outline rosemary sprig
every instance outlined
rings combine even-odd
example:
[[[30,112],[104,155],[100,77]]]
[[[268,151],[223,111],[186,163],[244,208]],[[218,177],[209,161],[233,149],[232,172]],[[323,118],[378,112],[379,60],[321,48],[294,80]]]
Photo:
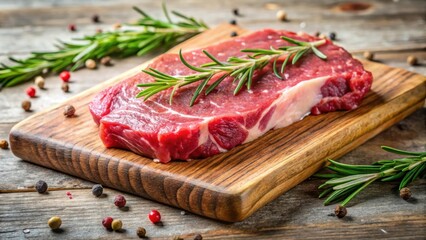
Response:
[[[426,173],[426,152],[411,152],[397,149],[385,146],[381,146],[383,150],[401,155],[405,155],[407,157],[389,160],[383,160],[376,162],[371,165],[353,165],[340,163],[329,159],[330,165],[326,167],[334,172],[330,174],[315,174],[314,176],[322,178],[326,178],[330,179],[318,187],[324,191],[319,195],[320,198],[328,196],[324,201],[324,205],[327,205],[333,202],[341,202],[342,207],[350,202],[355,196],[372,183],[378,180],[385,182],[390,181],[400,181],[399,189],[403,188]]]
[[[137,7],[133,7],[137,12],[141,14],[141,18],[134,24],[129,24],[133,28],[129,30],[100,33],[91,36],[75,39],[73,43],[69,42],[60,42],[57,46],[59,50],[46,52],[33,52],[29,58],[22,60],[18,60],[11,57],[10,60],[17,64],[13,66],[0,65],[0,88],[13,86],[28,81],[47,70],[49,70],[57,73],[69,67],[73,71],[83,67],[86,60],[91,59],[97,60],[105,56],[112,56],[126,57],[134,55],[140,56],[157,49],[167,49],[201,32],[205,31],[208,27],[204,22],[199,21],[175,11],[170,12],[179,19],[176,23],[172,21],[164,3],[163,5],[163,11],[167,21],[159,20],[152,17]]]
[[[136,86],[146,88],[137,94],[136,98],[144,97],[145,100],[162,91],[172,88],[169,100],[170,105],[177,89],[196,82],[201,82],[196,89],[190,102],[190,106],[192,106],[205,88],[205,95],[211,93],[226,77],[234,77],[234,82],[238,82],[234,90],[234,95],[238,94],[244,85],[249,91],[253,83],[253,79],[254,71],[262,69],[272,61],[274,74],[281,79],[285,69],[291,59],[291,63],[294,64],[301,59],[301,57],[311,51],[318,57],[322,59],[328,58],[316,47],[322,45],[327,41],[323,40],[312,42],[304,42],[282,36],[282,39],[294,45],[288,46],[283,46],[276,49],[272,47],[269,49],[244,49],[241,51],[249,54],[242,58],[238,57],[230,57],[225,62],[221,61],[205,50],[202,52],[213,61],[206,63],[198,67],[190,64],[184,58],[181,51],[179,53],[180,60],[184,65],[197,73],[191,75],[181,76],[172,76],[152,68],[150,68],[142,71],[154,77],[154,82],[139,84]],[[212,84],[208,86],[209,81],[215,76],[218,77]],[[280,69],[277,68],[277,62],[284,60]]]

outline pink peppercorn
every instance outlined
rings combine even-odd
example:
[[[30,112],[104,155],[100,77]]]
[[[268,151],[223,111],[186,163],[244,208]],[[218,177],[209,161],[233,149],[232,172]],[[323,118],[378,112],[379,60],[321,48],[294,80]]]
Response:
[[[149,214],[148,215],[149,220],[153,223],[155,224],[161,221],[161,216],[159,212],[160,211],[155,210],[151,210]]]
[[[76,31],[76,25],[74,24],[69,24],[68,27],[69,30],[72,31]]]
[[[112,217],[106,217],[102,220],[102,224],[106,229],[110,230],[112,229],[112,225],[113,219]]]
[[[120,208],[125,207],[126,203],[126,198],[125,200],[124,196],[120,195],[117,195],[115,198],[114,203],[116,206]]]
[[[63,81],[64,82],[69,82],[69,80],[71,76],[69,71],[62,71],[59,75],[59,76]]]
[[[26,90],[26,94],[30,97],[32,98],[35,97],[36,93],[36,89],[33,87],[28,87]]]

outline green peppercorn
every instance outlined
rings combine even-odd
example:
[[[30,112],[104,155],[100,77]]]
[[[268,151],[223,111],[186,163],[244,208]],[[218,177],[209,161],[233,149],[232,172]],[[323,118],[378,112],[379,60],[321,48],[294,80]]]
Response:
[[[45,193],[47,191],[48,187],[47,183],[45,181],[41,180],[40,180],[36,183],[35,187],[37,192],[41,194]]]
[[[138,237],[140,238],[144,238],[146,235],[146,229],[142,227],[138,227],[137,229],[137,233],[136,231]]]
[[[97,197],[101,196],[103,193],[103,189],[102,185],[98,184],[97,184],[93,186],[92,189],[92,194],[96,196]]]
[[[111,226],[111,228],[115,231],[120,231],[122,228],[122,221],[117,219],[118,220],[113,220]]]
[[[51,217],[48,221],[48,226],[53,230],[59,229],[62,223],[61,218],[57,216],[53,216],[55,217]]]

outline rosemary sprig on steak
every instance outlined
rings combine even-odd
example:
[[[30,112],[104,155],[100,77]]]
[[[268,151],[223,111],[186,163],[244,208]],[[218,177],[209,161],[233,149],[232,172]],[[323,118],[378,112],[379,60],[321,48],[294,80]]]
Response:
[[[118,30],[110,32],[100,33],[94,35],[76,39],[72,42],[60,42],[57,51],[41,52],[33,52],[29,58],[22,60],[18,60],[14,58],[9,59],[17,64],[13,66],[7,66],[1,63],[0,70],[0,89],[3,87],[10,87],[28,81],[35,77],[49,70],[56,73],[68,68],[73,71],[85,66],[84,62],[88,59],[98,60],[106,56],[111,56],[126,57],[135,55],[140,56],[157,49],[167,49],[209,28],[203,21],[199,21],[175,11],[170,12],[180,20],[175,22],[171,20],[170,16],[164,4],[163,5],[163,11],[167,20],[161,20],[153,18],[135,6],[134,9],[141,14],[141,18],[134,24],[128,24],[132,26],[129,30]]]
[[[385,182],[390,181],[400,181],[399,190],[400,190],[416,179],[422,176],[426,173],[426,152],[409,152],[385,146],[381,148],[386,151],[406,156],[407,157],[389,160],[383,160],[376,162],[371,165],[352,165],[340,163],[329,159],[330,165],[326,167],[334,172],[330,174],[317,174],[313,176],[330,179],[318,187],[324,191],[319,195],[320,198],[328,196],[324,202],[325,206],[333,202],[341,202],[342,207],[350,202],[355,196],[372,183],[378,180]]]
[[[230,57],[224,62],[219,60],[204,49],[203,53],[213,61],[197,67],[192,65],[185,60],[180,50],[179,54],[180,60],[184,65],[199,73],[185,76],[172,76],[152,68],[142,70],[147,74],[153,76],[155,80],[154,82],[138,84],[137,86],[145,88],[136,97],[144,97],[145,101],[152,96],[162,91],[172,88],[169,101],[172,105],[172,100],[176,90],[184,86],[197,82],[201,82],[196,89],[190,102],[191,107],[199,95],[205,90],[205,95],[211,93],[226,77],[234,77],[234,81],[237,82],[236,86],[234,90],[234,95],[238,94],[244,85],[249,91],[253,83],[253,76],[255,71],[262,69],[271,62],[273,63],[273,70],[276,76],[281,79],[286,67],[290,61],[293,65],[304,55],[311,52],[321,59],[327,58],[317,47],[324,44],[327,40],[321,40],[313,42],[304,42],[282,36],[282,39],[295,45],[289,46],[284,46],[277,49],[272,48],[268,49],[244,49],[241,51],[249,54],[244,57]],[[212,84],[208,85],[209,81],[215,76],[218,77]],[[283,61],[281,66],[278,70],[277,61]]]

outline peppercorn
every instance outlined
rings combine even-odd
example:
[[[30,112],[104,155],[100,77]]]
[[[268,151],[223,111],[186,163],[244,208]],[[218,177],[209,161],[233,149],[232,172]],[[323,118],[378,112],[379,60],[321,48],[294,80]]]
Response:
[[[144,238],[146,235],[146,229],[142,227],[138,227],[136,232],[138,237],[140,238]]]
[[[118,208],[122,208],[125,207],[126,203],[126,200],[123,195],[117,195],[115,198],[114,202],[115,206],[120,207]]]
[[[9,144],[8,144],[7,140],[2,139],[1,141],[0,139],[0,148],[3,149],[8,149]]]
[[[371,59],[372,61],[374,57],[374,53],[370,52],[371,51],[367,51],[363,53],[364,58],[371,61]]]
[[[194,240],[202,240],[203,238],[201,234],[197,234],[194,238]]]
[[[71,76],[69,71],[62,71],[59,75],[59,76],[62,80],[64,82],[69,82],[69,80]]]
[[[30,97],[32,98],[35,97],[36,93],[36,89],[33,87],[28,87],[26,90],[26,94]]]
[[[92,194],[96,196],[97,197],[101,196],[103,192],[103,186],[99,184],[97,184],[93,186],[92,189]]]
[[[336,216],[339,218],[342,218],[346,216],[347,212],[347,211],[346,207],[339,205],[337,205],[334,211]]]
[[[319,37],[321,33],[318,31],[317,30],[314,34],[315,37]]]
[[[120,231],[122,228],[122,221],[120,220],[113,220],[111,224],[111,226],[112,230],[116,231]]]
[[[237,25],[237,21],[234,19],[233,19],[229,21],[229,24],[233,25]]]
[[[407,187],[405,187],[401,189],[400,192],[400,197],[405,200],[406,200],[410,199],[412,195],[411,190]]]
[[[51,217],[48,221],[48,226],[53,230],[59,229],[62,223],[61,218],[57,216],[53,216],[55,217]]]
[[[92,16],[92,21],[95,23],[99,23],[100,22],[99,15],[96,14]]]
[[[335,32],[331,32],[329,35],[329,37],[331,40],[335,40],[336,38],[336,33]]]
[[[100,28],[97,28],[96,31],[97,34],[99,34],[103,32],[104,31]]]
[[[111,65],[111,58],[108,56],[104,56],[106,57],[101,58],[100,63],[103,65],[107,66]]]
[[[21,106],[24,110],[28,112],[29,110],[30,112],[31,106],[31,102],[28,100],[24,100],[23,102],[22,100]]]
[[[77,29],[75,24],[69,24],[68,27],[69,30],[72,31],[76,31]]]
[[[231,37],[235,37],[238,36],[238,33],[234,31],[232,31],[230,35]]]
[[[74,116],[75,112],[75,108],[71,105],[70,106],[69,104],[65,106],[64,109],[64,113],[63,113],[65,117],[70,117]]]
[[[41,194],[45,193],[47,191],[48,187],[47,183],[44,181],[43,180],[39,180],[36,184],[35,187],[36,191]]]
[[[106,217],[102,220],[102,224],[107,230],[111,230],[112,229],[112,225],[113,219],[112,217]]]
[[[418,59],[414,56],[410,55],[409,57],[408,55],[407,62],[410,66],[412,66],[417,65],[418,61]]]
[[[87,59],[85,62],[85,64],[86,68],[91,69],[95,69],[96,67],[96,62],[92,59]]]
[[[174,235],[173,240],[185,240],[179,236],[175,236]]]
[[[116,23],[113,25],[113,29],[117,30],[121,28],[122,25],[120,23]]]
[[[69,84],[67,82],[63,82],[61,86],[61,89],[64,90],[62,91],[66,93],[69,92]]]
[[[149,214],[148,215],[149,220],[153,223],[155,224],[160,222],[161,220],[161,216],[159,212],[160,211],[155,210],[151,210]]]
[[[43,77],[41,76],[37,76],[35,79],[35,83],[40,89],[44,89],[45,83],[45,81]]]
[[[240,16],[239,11],[239,9],[238,8],[234,8],[232,11],[235,16]]]
[[[283,10],[279,10],[276,14],[276,18],[281,21],[286,21],[287,19],[287,13]]]

